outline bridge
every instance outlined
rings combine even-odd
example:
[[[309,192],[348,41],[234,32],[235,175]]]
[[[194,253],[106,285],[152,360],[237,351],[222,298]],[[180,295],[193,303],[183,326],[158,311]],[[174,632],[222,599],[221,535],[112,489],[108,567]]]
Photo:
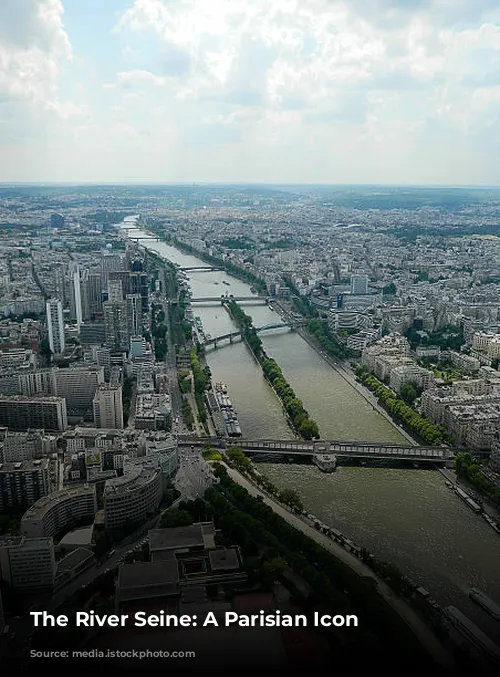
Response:
[[[138,243],[142,241],[151,241],[160,242],[160,238],[152,236],[148,237],[139,237],[129,236],[129,239],[133,241]]]
[[[215,267],[207,265],[208,266],[198,266],[184,267],[180,267],[181,272],[206,272],[223,271],[224,269],[220,267]]]
[[[235,339],[242,338],[242,331],[235,331],[207,339],[200,344],[205,347],[212,345],[216,348],[218,347],[218,343],[228,339],[231,345]],[[292,330],[299,326],[303,326],[307,323],[305,321],[293,322],[289,322],[271,323],[255,328],[256,333],[278,329],[287,328]]]
[[[192,297],[189,299],[191,303],[219,303],[224,304],[233,301],[242,302],[240,301],[252,302],[260,304],[267,304],[269,299],[268,297],[260,296],[226,296],[222,295],[218,297]]]
[[[279,455],[289,457],[315,457],[321,455],[334,455],[339,459],[379,460],[388,461],[403,461],[415,463],[436,464],[444,464],[453,459],[458,450],[449,447],[413,446],[394,445],[369,442],[318,440],[311,441],[301,440],[254,440],[239,438],[226,439],[215,437],[185,437],[179,436],[178,441],[179,446],[200,446],[208,442],[211,447],[223,450],[230,447],[240,448],[250,455]]]

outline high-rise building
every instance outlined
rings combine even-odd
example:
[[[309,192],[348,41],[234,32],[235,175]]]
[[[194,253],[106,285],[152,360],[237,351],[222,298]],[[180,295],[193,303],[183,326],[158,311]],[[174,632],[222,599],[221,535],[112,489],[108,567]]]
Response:
[[[80,271],[78,265],[72,267],[70,271],[72,282],[72,305],[73,315],[76,320],[78,331],[80,331],[80,327],[83,321],[82,300],[81,288]]]
[[[122,392],[122,386],[102,385],[96,392],[93,403],[94,419],[95,426],[98,428],[119,429],[123,429],[123,415]]]
[[[365,275],[352,275],[351,278],[351,291],[350,289],[352,295],[366,295],[368,292],[368,284],[369,278]]]
[[[105,331],[105,342],[107,347],[116,352],[125,351],[128,349],[129,338],[128,327],[127,305],[126,301],[107,301],[103,304]]]
[[[63,228],[65,224],[65,220],[63,216],[59,213],[55,213],[51,215],[51,227],[55,229],[62,228]]]
[[[91,365],[87,367],[80,367],[53,369],[51,373],[51,388],[50,393],[56,396],[65,398],[67,410],[76,413],[83,413],[92,409],[94,396],[97,389],[100,385],[104,383],[104,367]]]
[[[0,511],[11,509],[28,508],[42,497],[50,493],[52,487],[50,477],[50,463],[48,458],[12,463],[0,463]]]
[[[103,301],[101,272],[93,270],[85,270],[82,275],[81,287],[82,291],[82,313],[85,321],[89,321],[102,312],[102,305]]]
[[[142,300],[140,294],[130,294],[126,296],[127,307],[128,329],[129,336],[139,336],[142,332]]]
[[[131,336],[130,341],[130,347],[129,356],[130,358],[137,357],[141,357],[145,354],[146,348],[146,340],[141,336]]]
[[[118,302],[123,301],[124,297],[123,287],[123,283],[121,279],[108,279],[108,301],[114,302]]]
[[[54,355],[62,355],[64,351],[65,347],[64,320],[63,317],[63,310],[61,301],[57,299],[51,299],[46,302],[46,318],[49,342],[50,349]]]
[[[126,270],[126,262],[125,255],[120,252],[106,250],[102,252],[101,266],[102,278],[105,288],[107,285],[110,272],[117,271],[122,271]]]
[[[30,539],[22,537],[10,537],[0,540],[0,576],[14,590],[21,592],[32,592],[52,589],[54,585],[56,572],[56,564],[53,538],[44,538]]]
[[[5,426],[12,430],[43,429],[49,431],[64,431],[68,428],[67,418],[66,399],[59,397],[40,397],[6,396],[0,395],[0,426]]]

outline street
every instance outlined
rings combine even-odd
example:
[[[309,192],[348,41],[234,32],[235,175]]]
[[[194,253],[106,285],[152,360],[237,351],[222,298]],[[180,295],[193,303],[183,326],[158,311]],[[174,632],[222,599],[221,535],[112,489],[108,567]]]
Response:
[[[186,500],[193,500],[198,497],[202,497],[207,488],[212,487],[214,477],[210,465],[203,458],[201,454],[201,448],[197,447],[196,449],[179,449],[179,467],[174,482],[177,489],[182,492],[182,497]]]

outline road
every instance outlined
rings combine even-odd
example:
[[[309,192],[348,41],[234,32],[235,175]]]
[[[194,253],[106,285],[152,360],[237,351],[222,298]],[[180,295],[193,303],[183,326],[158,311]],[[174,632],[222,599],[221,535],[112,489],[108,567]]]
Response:
[[[449,671],[453,671],[455,667],[453,659],[446,649],[418,615],[406,602],[397,596],[385,582],[378,578],[374,572],[361,561],[338,544],[314,528],[303,518],[292,513],[264,493],[239,473],[233,469],[226,466],[229,476],[236,482],[248,490],[251,495],[262,497],[264,502],[291,525],[296,528],[330,552],[360,576],[368,576],[376,581],[378,592],[408,626],[413,632],[437,664]]]
[[[210,466],[202,457],[201,452],[201,447],[193,449],[179,449],[179,467],[174,482],[175,486],[181,493],[184,500],[193,500],[204,495],[206,489],[212,486],[214,482],[214,478],[212,470]]]

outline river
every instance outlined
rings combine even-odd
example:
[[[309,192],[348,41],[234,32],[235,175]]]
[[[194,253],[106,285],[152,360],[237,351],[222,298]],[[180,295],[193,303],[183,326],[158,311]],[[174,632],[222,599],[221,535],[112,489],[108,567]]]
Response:
[[[500,643],[500,623],[493,620],[467,597],[468,589],[475,586],[500,603],[500,538],[481,517],[472,512],[453,492],[445,487],[443,477],[435,470],[341,467],[334,474],[323,474],[313,466],[262,463],[258,466],[276,485],[293,487],[299,492],[307,509],[382,559],[392,562],[413,580],[424,586],[441,605],[454,604],[479,625],[491,638]],[[298,334],[284,329],[261,334],[266,352],[278,362],[285,376],[312,417],[317,420],[322,438],[406,443],[399,432],[313,350]],[[206,357],[215,381],[221,380],[226,383],[240,420],[243,435],[250,438],[292,438],[293,434],[284,418],[281,405],[262,376],[261,369],[244,343],[238,342],[207,351]],[[193,297],[218,296],[227,293],[251,296],[250,286],[222,272],[190,272],[189,277]],[[215,336],[235,328],[226,310],[220,306],[193,305],[194,312],[202,319],[205,332]],[[202,265],[200,260],[164,243],[150,241],[142,244],[183,267]],[[279,315],[266,306],[247,304],[244,310],[251,315],[256,326],[279,321]],[[137,230],[133,235],[140,237],[146,235]]]

